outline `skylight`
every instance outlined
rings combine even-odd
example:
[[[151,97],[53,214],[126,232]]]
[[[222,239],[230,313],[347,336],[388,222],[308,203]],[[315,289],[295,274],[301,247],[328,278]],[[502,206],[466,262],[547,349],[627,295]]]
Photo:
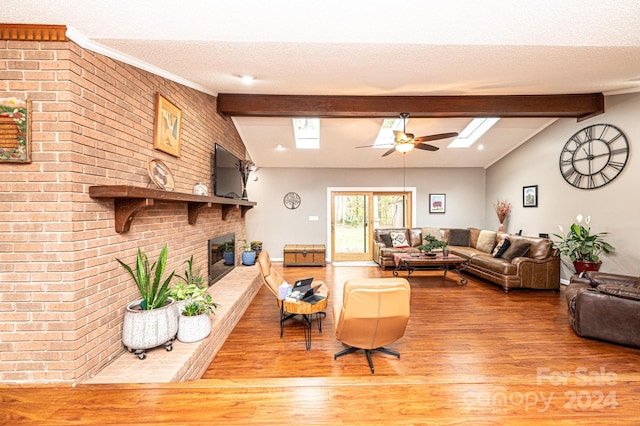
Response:
[[[497,122],[500,118],[477,118],[472,120],[462,132],[447,146],[450,148],[466,148],[471,146],[476,141]]]
[[[383,148],[389,148],[389,145],[394,145],[395,137],[393,133],[394,130],[404,130],[403,121],[402,119],[384,119],[377,137],[375,141],[373,146]]]
[[[299,149],[319,149],[320,127],[320,119],[316,118],[302,118],[298,119],[293,119],[293,125],[296,143],[296,147]]]

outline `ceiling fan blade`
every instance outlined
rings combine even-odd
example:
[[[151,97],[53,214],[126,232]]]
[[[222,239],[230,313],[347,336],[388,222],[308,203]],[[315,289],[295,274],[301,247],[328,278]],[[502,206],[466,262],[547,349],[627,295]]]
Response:
[[[440,148],[433,145],[432,145],[421,143],[416,143],[415,146],[415,148],[423,150],[432,151],[436,151]]]
[[[392,148],[384,153],[382,156],[383,157],[387,156],[391,154],[396,151],[394,146],[394,148]]]
[[[436,134],[415,138],[415,142],[425,142],[432,141],[449,138],[458,136],[458,132],[449,132],[451,133],[446,133]]]
[[[395,144],[387,143],[385,144],[378,144],[361,146],[357,146],[354,148],[365,148],[382,147],[393,147],[394,145]]]

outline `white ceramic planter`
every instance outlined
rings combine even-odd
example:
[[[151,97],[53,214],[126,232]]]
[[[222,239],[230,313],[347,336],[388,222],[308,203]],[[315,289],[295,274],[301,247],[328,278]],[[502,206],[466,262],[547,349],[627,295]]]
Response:
[[[145,357],[144,352],[145,350],[164,345],[169,352],[171,349],[171,343],[175,337],[178,329],[178,321],[174,299],[168,298],[169,303],[163,307],[151,310],[139,310],[134,307],[140,304],[141,300],[136,301],[128,304],[125,313],[123,327],[123,345],[131,352],[135,352],[142,360]]]
[[[177,337],[179,341],[187,343],[196,342],[206,338],[211,332],[212,329],[211,314],[201,314],[203,315],[189,316],[180,315],[178,321],[178,332]]]

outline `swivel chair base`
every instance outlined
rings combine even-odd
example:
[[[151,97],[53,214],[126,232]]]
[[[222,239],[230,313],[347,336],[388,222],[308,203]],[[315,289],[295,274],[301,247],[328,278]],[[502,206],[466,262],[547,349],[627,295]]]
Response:
[[[368,362],[372,374],[374,374],[374,367],[371,356],[371,351],[377,351],[389,354],[400,358],[400,354],[398,352],[390,350],[381,346],[380,348],[370,349],[364,349]],[[334,360],[341,356],[352,353],[360,349],[361,348],[349,347],[335,354],[334,355]]]

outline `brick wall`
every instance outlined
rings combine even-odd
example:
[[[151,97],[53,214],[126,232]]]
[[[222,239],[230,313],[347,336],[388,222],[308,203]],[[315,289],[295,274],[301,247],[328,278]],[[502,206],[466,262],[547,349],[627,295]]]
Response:
[[[32,164],[0,164],[0,376],[0,382],[79,381],[91,376],[122,351],[121,326],[126,303],[139,298],[136,287],[115,259],[120,258],[132,264],[137,248],[145,250],[151,259],[156,258],[163,245],[168,244],[169,258],[168,270],[182,271],[185,260],[194,254],[194,263],[206,272],[207,239],[228,232],[235,232],[237,238],[245,237],[245,223],[236,210],[223,222],[219,206],[202,210],[195,225],[188,225],[186,204],[160,202],[135,217],[128,233],[118,235],[114,229],[113,200],[93,200],[88,195],[88,186],[120,184],[149,186],[146,167],[150,159],[159,158],[167,164],[175,177],[176,191],[190,193],[195,182],[210,182],[209,154],[217,141],[241,157],[245,155],[244,146],[231,120],[216,114],[216,98],[82,48],[71,42],[34,42],[0,41],[0,96],[32,99]],[[159,92],[182,110],[181,157],[177,158],[153,148],[155,93]]]

